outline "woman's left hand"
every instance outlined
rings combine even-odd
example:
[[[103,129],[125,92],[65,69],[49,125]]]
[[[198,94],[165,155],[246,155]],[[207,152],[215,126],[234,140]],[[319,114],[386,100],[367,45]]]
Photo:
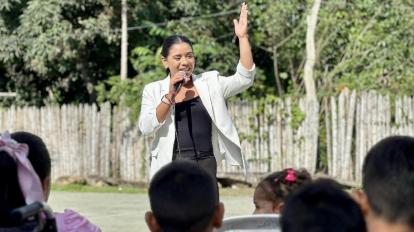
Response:
[[[239,38],[247,37],[248,35],[248,11],[247,4],[244,2],[242,5],[240,13],[240,17],[239,20],[234,19],[233,21],[234,25],[235,31],[236,36]]]

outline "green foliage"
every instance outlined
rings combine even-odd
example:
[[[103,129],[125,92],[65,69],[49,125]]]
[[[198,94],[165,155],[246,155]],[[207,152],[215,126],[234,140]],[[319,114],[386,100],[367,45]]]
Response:
[[[22,3],[21,2],[21,0],[2,0],[0,3],[0,10],[9,10],[11,9],[13,5],[18,4]]]
[[[409,1],[393,0],[384,1],[372,0],[343,1],[323,1],[319,14],[316,37],[317,62],[314,70],[319,95],[336,92],[345,87],[360,90],[375,90],[387,93],[411,94],[413,77],[413,46],[414,17],[413,5]],[[303,93],[303,67],[305,55],[306,19],[312,1],[298,0],[293,1],[285,0],[275,2],[263,0],[256,0],[249,2],[255,30],[253,31],[254,44],[258,49],[255,53],[261,53],[264,58],[255,62],[265,70],[267,83],[275,90],[275,83],[271,81],[275,74],[272,64],[263,60],[275,60],[273,53],[273,48],[277,48],[277,61],[279,75],[285,90],[291,94]]]
[[[153,81],[153,79],[147,79],[151,76],[147,76],[144,78],[129,79],[124,81],[121,80],[119,76],[114,76],[96,86],[96,90],[98,93],[98,102],[102,103],[106,101],[110,101],[113,105],[114,104],[121,106],[126,106],[131,109],[130,114],[130,118],[132,121],[136,121],[139,115],[141,103],[141,98],[143,89],[145,85]]]
[[[138,77],[142,75],[147,76],[154,76],[155,80],[160,77],[165,76],[165,72],[161,63],[160,56],[161,48],[158,48],[155,52],[151,50],[151,49],[147,47],[142,47],[140,46],[133,49],[131,55],[131,62],[134,68],[137,72]]]
[[[150,0],[128,0],[129,45],[130,79],[125,86],[115,79],[119,72],[120,48],[120,1],[104,0],[1,0],[0,5],[0,91],[16,91],[19,97],[6,103],[38,105],[89,102],[109,100],[115,104],[123,104],[120,97],[115,97],[120,90],[131,95],[121,99],[131,101],[131,107],[138,109],[143,84],[164,78],[165,73],[160,62],[159,52],[164,38],[172,34],[182,34],[193,40],[196,59],[196,73],[216,69],[223,75],[232,75],[238,60],[238,45],[234,36],[232,20],[238,17],[238,7],[241,1],[195,0],[154,1]],[[359,0],[351,1],[323,1],[319,14],[316,37],[316,55],[315,77],[319,96],[331,95],[345,88],[361,90],[375,90],[386,93],[412,94],[414,79],[414,5],[408,0]],[[303,95],[303,68],[305,55],[306,19],[313,2],[309,0],[249,0],[250,35],[257,72],[254,86],[237,97],[245,99],[272,98],[276,95],[275,74],[280,78],[284,92],[297,97]]]
[[[414,20],[413,6],[399,0],[385,1],[381,3],[377,1],[361,1],[350,3],[336,4],[332,2],[326,5],[321,14],[320,31],[326,28],[336,28],[326,36],[326,45],[320,53],[321,60],[319,68],[326,67],[326,72],[318,78],[325,78],[333,82],[333,87],[344,86],[358,90],[375,90],[386,93],[412,94],[412,85],[414,78],[413,74]]]
[[[253,44],[261,50],[256,49],[255,53],[260,53],[260,58],[255,60],[256,64],[260,67],[264,69],[266,77],[263,88],[268,95],[276,95],[275,68],[273,63],[276,58],[278,66],[277,72],[279,72],[284,91],[294,90],[299,91],[298,86],[301,81],[304,56],[305,52],[305,44],[307,0],[282,0],[277,2],[262,0],[255,0],[250,2],[250,9],[254,30],[252,31],[253,39]],[[277,55],[275,58],[274,50],[276,50]]]
[[[305,119],[306,118],[306,114],[301,110],[298,103],[297,102],[293,102],[292,107],[291,106],[292,119],[290,123],[292,128],[295,130],[299,128],[301,124]]]
[[[106,1],[88,0],[28,0],[24,1],[5,1],[0,6],[1,13],[0,22],[6,28],[0,31],[0,62],[4,67],[4,76],[8,81],[7,85],[0,87],[2,91],[15,91],[19,93],[19,97],[15,103],[20,104],[28,104],[42,105],[46,103],[85,102],[93,102],[95,98],[94,85],[101,79],[106,79],[113,71],[113,67],[107,66],[116,56],[117,52],[113,52],[110,45],[114,45],[119,36],[116,31],[111,30],[113,19],[113,8]]]

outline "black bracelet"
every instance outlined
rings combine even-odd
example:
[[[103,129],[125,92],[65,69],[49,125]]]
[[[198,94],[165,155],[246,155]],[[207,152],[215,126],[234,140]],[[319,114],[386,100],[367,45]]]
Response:
[[[172,106],[172,103],[170,99],[168,99],[167,94],[163,96],[162,95],[161,102],[162,102],[170,106],[171,104]],[[168,102],[164,100],[165,99],[169,100],[168,101]]]

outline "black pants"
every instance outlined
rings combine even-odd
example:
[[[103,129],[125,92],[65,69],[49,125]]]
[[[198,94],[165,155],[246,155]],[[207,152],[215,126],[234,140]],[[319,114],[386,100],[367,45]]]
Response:
[[[173,161],[180,160],[184,160],[194,162],[201,166],[203,168],[215,178],[216,178],[217,170],[217,165],[216,160],[214,156],[214,154],[205,154],[201,155],[197,152],[193,151],[183,151],[179,152],[175,151],[173,155]]]

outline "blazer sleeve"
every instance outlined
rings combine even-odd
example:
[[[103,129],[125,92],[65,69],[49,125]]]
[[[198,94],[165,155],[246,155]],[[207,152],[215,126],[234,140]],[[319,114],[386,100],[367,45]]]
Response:
[[[156,108],[160,102],[161,100],[162,99],[157,99],[154,95],[154,85],[149,84],[144,87],[142,98],[141,108],[139,120],[138,124],[139,128],[142,133],[142,134],[147,135],[152,133],[162,126],[165,122],[165,119],[163,123],[158,122],[158,120],[156,116]]]
[[[228,77],[220,76],[219,77],[219,85],[221,88],[222,93],[224,98],[226,99],[239,93],[240,93],[248,88],[253,84],[255,73],[255,64],[253,64],[253,67],[249,70],[244,67],[243,66],[239,61],[236,72],[234,75]]]

